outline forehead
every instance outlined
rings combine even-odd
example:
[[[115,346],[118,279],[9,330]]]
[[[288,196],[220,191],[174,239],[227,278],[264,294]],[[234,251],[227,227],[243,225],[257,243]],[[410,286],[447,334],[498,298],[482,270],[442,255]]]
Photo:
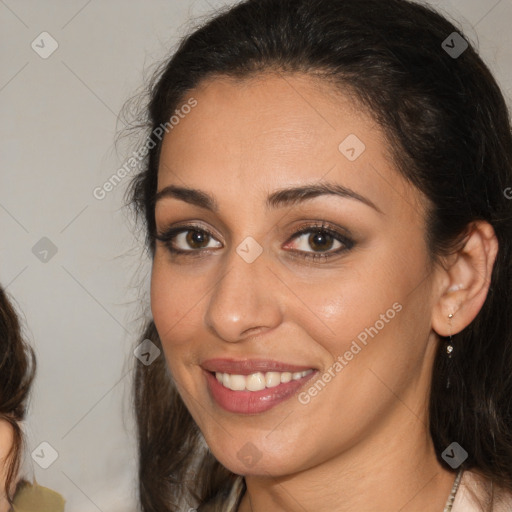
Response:
[[[341,92],[325,81],[304,75],[269,73],[242,80],[223,78],[210,79],[189,93],[198,103],[164,138],[160,162],[158,190],[170,184],[183,185],[204,189],[221,198],[258,196],[263,199],[263,193],[281,187],[326,181],[335,182],[365,194],[384,210],[397,206],[411,194],[416,193],[395,169],[390,157],[389,145],[380,127],[369,114],[363,111],[350,93]]]

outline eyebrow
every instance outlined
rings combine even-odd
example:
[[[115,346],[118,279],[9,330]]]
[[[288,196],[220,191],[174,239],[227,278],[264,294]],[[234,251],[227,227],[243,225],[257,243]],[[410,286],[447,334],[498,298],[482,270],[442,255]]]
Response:
[[[265,205],[267,209],[275,209],[299,203],[323,195],[335,195],[339,197],[356,200],[372,208],[381,214],[383,214],[382,210],[374,204],[371,200],[344,186],[334,183],[327,183],[322,183],[282,189],[276,191],[268,196]],[[157,193],[155,197],[155,203],[164,198],[174,198],[210,211],[217,213],[219,209],[218,203],[212,195],[198,189],[169,185]]]

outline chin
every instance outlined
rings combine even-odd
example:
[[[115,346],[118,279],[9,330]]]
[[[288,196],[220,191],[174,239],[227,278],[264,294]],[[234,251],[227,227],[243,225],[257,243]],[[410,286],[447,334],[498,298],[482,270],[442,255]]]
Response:
[[[271,443],[265,438],[269,432],[265,432],[258,436],[254,435],[250,436],[241,432],[239,436],[230,437],[226,436],[221,442],[213,442],[207,440],[208,445],[215,458],[225,467],[233,473],[246,476],[259,476],[263,477],[274,476],[283,476],[305,469],[306,464],[300,461],[301,457],[295,447],[276,442],[277,438]],[[303,460],[307,459],[306,453]]]

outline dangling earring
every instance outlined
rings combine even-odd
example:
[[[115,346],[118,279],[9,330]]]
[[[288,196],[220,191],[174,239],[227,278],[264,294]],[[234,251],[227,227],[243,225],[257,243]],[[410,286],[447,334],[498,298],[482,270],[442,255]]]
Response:
[[[451,319],[455,316],[451,313],[447,316],[450,320],[450,330],[449,339],[448,343],[446,347],[446,352],[448,360],[447,371],[448,377],[447,375],[447,380],[446,389],[449,389],[451,385],[450,378],[450,377],[452,370],[452,366],[451,362],[454,349],[451,331]]]

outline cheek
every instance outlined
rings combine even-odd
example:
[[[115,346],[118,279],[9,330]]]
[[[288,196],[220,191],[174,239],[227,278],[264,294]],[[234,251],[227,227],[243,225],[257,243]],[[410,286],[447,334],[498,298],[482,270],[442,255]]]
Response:
[[[185,351],[191,345],[186,341],[191,339],[200,319],[201,300],[204,296],[205,287],[200,284],[200,279],[182,275],[178,272],[172,270],[172,266],[165,261],[165,255],[155,254],[151,276],[151,289],[150,298],[152,315],[168,361],[176,361],[168,355]]]
[[[417,368],[421,366],[429,331],[429,324],[428,275],[426,254],[420,250],[398,251],[396,245],[389,244],[380,251],[371,251],[371,257],[361,257],[353,265],[347,264],[339,273],[336,279],[323,279],[315,285],[313,279],[295,288],[298,296],[307,297],[308,311],[297,307],[292,321],[299,324],[324,352],[326,369],[331,368],[331,375],[325,374],[326,379],[336,381],[331,387],[334,400],[349,407],[353,418],[361,417],[360,404],[373,400],[373,396],[386,395],[386,388],[379,379],[380,376],[392,389],[403,387]],[[357,389],[351,393],[352,400],[345,395],[345,389],[352,388],[357,381]],[[422,247],[419,241],[415,247]],[[336,368],[331,367],[338,361]]]
[[[1,419],[0,422],[0,460],[5,461],[12,447],[14,440],[14,435],[13,428],[10,423],[5,420]],[[6,469],[7,471],[7,466],[3,467],[0,467],[0,485],[3,489],[5,486],[5,481],[7,476]],[[0,511],[7,511],[11,509],[3,507],[8,505],[7,504],[0,495]]]
[[[306,331],[307,337],[321,345],[334,358],[350,349],[352,341],[358,338],[363,342],[371,336],[368,332],[375,333],[375,327],[380,332],[390,331],[397,315],[398,304],[394,309],[393,304],[402,303],[411,286],[407,271],[402,273],[405,263],[398,261],[389,254],[373,255],[371,259],[355,260],[324,277],[312,278],[302,282],[289,283],[297,297],[289,297],[290,310],[288,310],[292,323],[299,325]]]

